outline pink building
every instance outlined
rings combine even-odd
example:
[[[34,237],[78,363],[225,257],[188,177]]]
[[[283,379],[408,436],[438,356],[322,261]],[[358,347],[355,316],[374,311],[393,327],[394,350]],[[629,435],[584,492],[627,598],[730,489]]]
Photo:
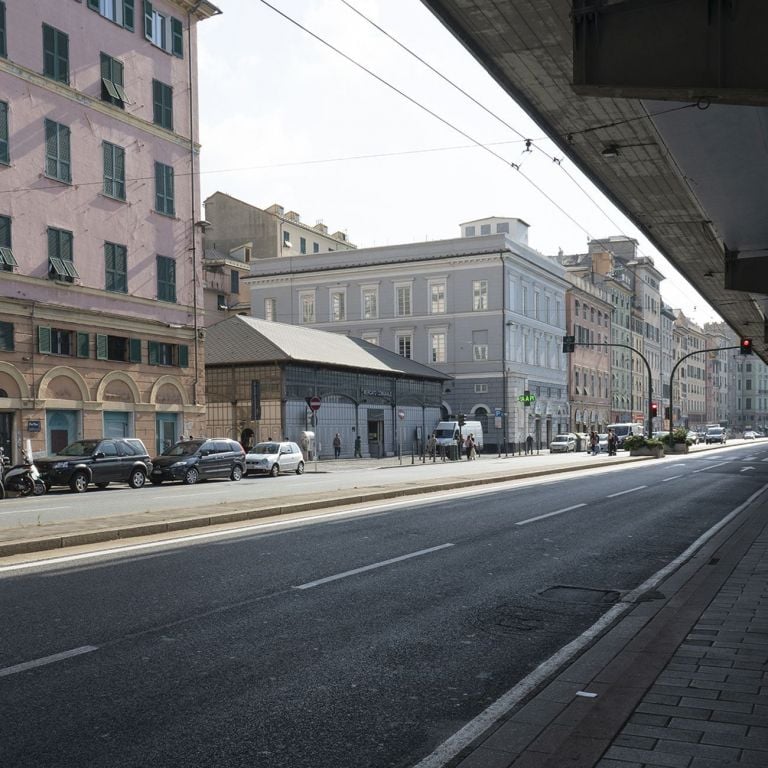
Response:
[[[196,24],[220,12],[208,0],[0,0],[0,446],[15,457],[27,437],[36,451],[52,451],[77,438],[106,435],[142,437],[151,453],[183,433],[202,433],[205,421],[202,298],[202,234],[199,219],[196,71]]]

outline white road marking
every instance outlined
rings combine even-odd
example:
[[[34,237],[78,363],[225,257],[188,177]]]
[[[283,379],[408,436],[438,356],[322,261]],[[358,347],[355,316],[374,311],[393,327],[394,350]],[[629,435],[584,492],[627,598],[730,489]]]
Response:
[[[347,571],[300,585],[293,588],[303,590],[358,574],[417,557],[455,546],[451,542],[438,546],[422,550],[358,568]]]
[[[613,498],[638,491],[646,488],[649,486],[643,485],[637,487],[618,492],[613,494],[609,494],[606,498]]]
[[[88,645],[66,651],[8,667],[0,670],[0,677],[4,677],[25,671],[31,669],[54,663],[98,650],[98,647]]]
[[[701,469],[694,470],[693,474],[708,471],[711,469],[730,464],[732,462],[724,461],[726,462],[721,462],[709,465]]]
[[[662,480],[662,482],[666,482],[678,479],[684,476],[682,475],[676,475],[678,476],[673,476]]]
[[[443,768],[463,750],[526,698],[532,691],[552,678],[591,644],[623,614],[633,608],[637,600],[646,592],[653,589],[671,573],[693,556],[707,541],[758,498],[768,490],[768,485],[764,485],[719,522],[703,534],[682,553],[612,607],[588,629],[541,664],[532,672],[439,746],[435,751],[420,761],[414,768]]]
[[[586,506],[586,503],[580,503],[575,505],[538,516],[517,522],[516,525],[521,526],[563,513]]]

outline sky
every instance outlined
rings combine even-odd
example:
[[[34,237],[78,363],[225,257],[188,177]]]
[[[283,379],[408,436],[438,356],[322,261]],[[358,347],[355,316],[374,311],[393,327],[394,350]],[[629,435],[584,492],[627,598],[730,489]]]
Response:
[[[661,283],[664,302],[702,324],[721,319],[643,236],[568,160],[552,162],[563,154],[418,0],[213,0],[223,13],[198,25],[198,47],[202,200],[219,190],[262,209],[276,203],[299,213],[304,224],[325,223],[330,233],[340,230],[359,248],[459,237],[459,223],[490,216],[517,217],[529,223],[529,246],[544,253],[585,253],[589,239],[623,235],[638,239],[640,256],[650,256],[666,279]],[[406,52],[398,43],[414,52],[439,74]],[[360,13],[386,31],[387,37]],[[524,139],[534,140],[528,152]]]

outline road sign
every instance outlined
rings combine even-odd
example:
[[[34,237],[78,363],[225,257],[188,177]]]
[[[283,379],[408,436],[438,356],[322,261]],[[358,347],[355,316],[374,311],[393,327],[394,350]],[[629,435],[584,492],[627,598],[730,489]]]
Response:
[[[518,396],[518,401],[527,405],[536,401],[536,396],[532,393],[526,390],[525,393]]]
[[[400,420],[404,420],[406,415],[404,410],[399,410],[397,414]]]
[[[318,411],[321,406],[321,398],[318,396],[314,396],[310,398],[309,397],[308,402],[309,408],[314,412]]]
[[[494,414],[495,418],[501,418],[503,414],[503,412],[501,408],[497,408],[494,410]]]

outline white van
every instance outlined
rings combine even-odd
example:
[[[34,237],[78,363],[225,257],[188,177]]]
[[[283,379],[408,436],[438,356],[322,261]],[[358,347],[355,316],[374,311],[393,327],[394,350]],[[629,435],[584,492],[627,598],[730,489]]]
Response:
[[[606,430],[612,430],[617,437],[617,448],[623,448],[625,439],[631,435],[643,435],[644,431],[643,424],[632,422],[627,423],[622,423],[608,424]]]
[[[453,420],[449,421],[440,421],[434,429],[437,446],[448,446],[452,444],[456,445],[456,435],[460,431],[462,439],[462,445],[468,435],[473,434],[478,452],[483,449],[483,431],[481,423],[477,421],[466,420],[464,426],[459,428],[458,421]]]

